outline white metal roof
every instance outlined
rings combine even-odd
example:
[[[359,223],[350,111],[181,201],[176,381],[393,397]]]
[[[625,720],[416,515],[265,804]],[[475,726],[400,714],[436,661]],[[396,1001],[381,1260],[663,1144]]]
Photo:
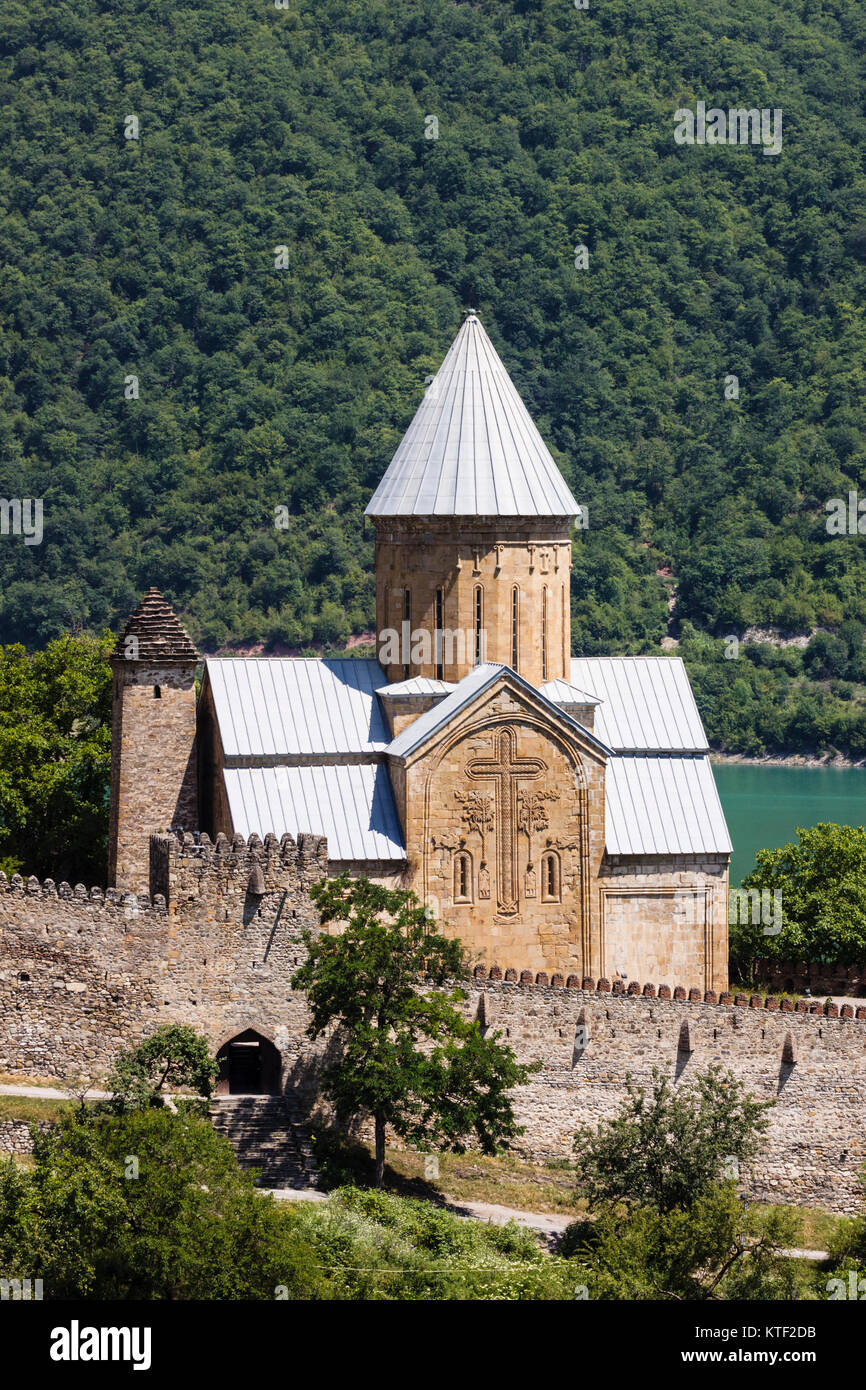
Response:
[[[476,314],[468,314],[365,512],[371,516],[578,516],[580,510]]]
[[[257,768],[225,768],[224,776],[234,830],[244,835],[274,833],[278,837],[287,832],[295,836],[304,832],[327,836],[329,860],[378,861],[405,859],[405,850],[386,765],[367,763],[354,765],[284,766]]]
[[[705,756],[677,757],[613,757],[607,764],[606,789],[606,849],[610,855],[730,853],[732,848],[709,759]]]
[[[206,667],[212,690],[225,757],[285,757],[294,755],[368,753],[384,749],[391,737],[374,691],[383,683],[383,673],[376,660],[272,658],[208,658]]]
[[[563,679],[559,678],[544,684],[540,688],[541,693],[554,704],[577,704],[598,706],[601,702],[599,698],[582,690]]]
[[[689,680],[681,657],[605,657],[573,657],[571,664],[571,677],[574,684],[595,693],[603,702],[596,711],[594,731],[601,740],[618,752],[667,752],[682,751],[705,752],[708,745]]]
[[[447,682],[443,680],[419,676],[410,679],[384,686],[378,688],[376,693],[380,695],[403,697],[422,695],[442,695],[450,693],[455,687],[454,683]]]

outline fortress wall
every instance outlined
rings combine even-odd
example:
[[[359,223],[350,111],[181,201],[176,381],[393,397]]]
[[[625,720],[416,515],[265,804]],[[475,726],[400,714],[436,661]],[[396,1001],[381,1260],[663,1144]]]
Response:
[[[308,890],[328,873],[327,846],[321,837],[233,839],[184,836],[153,837],[151,858],[153,897],[0,877],[0,1070],[28,1077],[100,1081],[116,1054],[166,1022],[187,1022],[206,1034],[213,1048],[250,1027],[273,1039],[283,1056],[284,1084],[311,1097],[321,1050],[305,1037],[308,1014],[305,997],[290,990],[290,976],[303,958],[302,928],[318,925]],[[839,1008],[816,1001],[738,996],[665,985],[610,984],[604,980],[478,966],[465,1007],[486,1029],[500,1032],[522,1061],[541,1061],[544,1067],[515,1097],[524,1150],[535,1157],[569,1156],[575,1129],[615,1114],[626,1095],[626,1078],[648,1086],[657,1067],[681,1085],[714,1061],[733,1071],[758,1098],[774,1098],[768,1143],[748,1183],[754,1195],[846,1212],[857,1210],[856,1174],[866,1161],[866,1006]],[[20,1147],[23,1134],[0,1131],[0,1147]]]
[[[303,996],[293,996],[287,981],[303,956],[302,929],[319,924],[308,889],[327,873],[327,846],[322,837],[308,836],[242,840],[188,835],[151,838],[152,896],[94,889],[0,876],[0,1070],[30,1076],[70,1079],[103,1077],[115,1055],[166,1022],[190,1023],[206,1034],[215,1049],[234,1034],[253,1026],[269,1036],[289,1059],[307,1045],[303,1036],[307,1016]],[[260,893],[249,891],[252,870],[261,871]]]
[[[516,1097],[516,1111],[526,1130],[522,1143],[534,1157],[569,1156],[575,1129],[615,1115],[627,1094],[626,1078],[649,1088],[655,1067],[681,1085],[714,1062],[733,1072],[758,1099],[775,1099],[763,1153],[746,1185],[755,1197],[853,1213],[861,1204],[855,1179],[866,1162],[866,1008],[838,1007],[800,1001],[797,1010],[780,1008],[775,997],[722,995],[719,1004],[713,992],[690,991],[691,998],[673,998],[668,986],[629,987],[629,992],[614,992],[606,981],[548,982],[544,975],[539,983],[476,979],[471,986],[469,1010],[491,1031],[499,1031],[524,1062],[540,1060],[544,1067]]]

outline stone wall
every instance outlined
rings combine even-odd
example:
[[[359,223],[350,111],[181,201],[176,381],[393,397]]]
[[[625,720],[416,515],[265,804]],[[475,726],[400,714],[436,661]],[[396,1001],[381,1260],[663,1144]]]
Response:
[[[33,1139],[30,1122],[15,1120],[0,1120],[0,1153],[8,1153],[21,1155],[33,1153]],[[51,1121],[42,1120],[35,1122],[35,1126],[38,1131],[43,1133],[53,1125]]]
[[[104,1075],[118,1051],[135,1043],[162,1023],[187,1022],[205,1033],[214,1048],[251,1026],[275,1043],[281,1052],[286,1074],[307,1044],[303,1034],[307,1019],[304,997],[292,993],[288,979],[303,957],[302,928],[318,926],[308,889],[327,874],[327,847],[322,837],[275,837],[209,841],[207,836],[152,837],[153,896],[64,885],[0,876],[0,1070],[28,1076],[96,1079]],[[250,886],[254,869],[261,873],[254,893]]]
[[[516,1111],[526,1131],[522,1144],[535,1157],[568,1156],[576,1128],[615,1115],[627,1093],[626,1078],[649,1087],[655,1067],[681,1085],[714,1062],[734,1072],[757,1098],[774,1100],[767,1143],[746,1185],[754,1197],[853,1213],[860,1205],[856,1180],[866,1160],[863,1114],[866,1101],[866,1007],[838,1006],[800,1001],[796,1008],[773,997],[717,995],[692,989],[689,998],[674,998],[668,985],[611,989],[608,981],[549,979],[526,972],[520,980],[475,979],[471,988],[470,1011],[488,1029],[501,1032],[523,1062],[543,1061],[543,1069],[516,1096]]]
[[[378,654],[389,683],[405,679],[404,664],[391,662],[383,633],[400,630],[405,617],[405,592],[410,593],[409,630],[431,634],[427,652],[420,643],[409,665],[409,676],[437,677],[434,644],[437,588],[442,590],[442,631],[464,634],[464,644],[443,651],[443,679],[452,682],[460,681],[475,665],[476,590],[481,591],[481,626],[485,639],[484,658],[490,662],[512,664],[514,596],[517,592],[518,671],[535,686],[560,677],[570,681],[570,519],[375,517],[377,535],[375,560]],[[542,635],[545,639],[546,660],[542,659]]]
[[[318,926],[308,890],[328,873],[327,844],[321,837],[210,839],[186,834],[151,839],[152,896],[0,877],[0,1070],[22,1076],[99,1082],[117,1054],[168,1021],[192,1024],[207,1036],[214,1050],[250,1027],[274,1043],[282,1056],[281,1084],[312,1105],[322,1049],[305,1036],[309,1018],[305,997],[290,990],[291,975],[304,956],[302,928]],[[749,1185],[756,1195],[846,1212],[857,1209],[856,1176],[866,1159],[862,1118],[866,1094],[866,1008],[739,996],[666,985],[642,986],[571,975],[481,966],[470,987],[466,1010],[486,1028],[500,1031],[523,1061],[541,1060],[544,1068],[515,1097],[526,1152],[535,1156],[568,1156],[575,1128],[615,1114],[626,1094],[626,1077],[648,1085],[655,1066],[682,1084],[715,1060],[734,1072],[756,1096],[775,1100],[768,1143]],[[26,1126],[0,1131],[0,1148],[24,1144]]]

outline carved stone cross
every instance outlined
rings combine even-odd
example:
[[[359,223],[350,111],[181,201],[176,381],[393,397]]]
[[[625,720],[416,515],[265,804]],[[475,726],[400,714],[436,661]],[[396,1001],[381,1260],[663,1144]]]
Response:
[[[515,756],[516,736],[514,730],[506,727],[495,734],[496,757],[492,759],[474,759],[467,766],[467,774],[474,778],[492,778],[495,784],[495,824],[497,847],[497,906],[500,914],[512,916],[518,912],[517,825],[517,795],[519,781],[533,781],[547,771],[544,762],[537,758],[519,758]]]

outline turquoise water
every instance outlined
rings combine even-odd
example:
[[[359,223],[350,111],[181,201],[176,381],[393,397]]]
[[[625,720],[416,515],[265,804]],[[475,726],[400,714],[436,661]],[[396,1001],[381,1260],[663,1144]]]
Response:
[[[797,839],[796,828],[812,826],[822,821],[859,826],[866,822],[866,768],[835,769],[728,764],[714,765],[713,770],[734,848],[729,882],[736,884],[755,867],[756,849],[780,847]]]

